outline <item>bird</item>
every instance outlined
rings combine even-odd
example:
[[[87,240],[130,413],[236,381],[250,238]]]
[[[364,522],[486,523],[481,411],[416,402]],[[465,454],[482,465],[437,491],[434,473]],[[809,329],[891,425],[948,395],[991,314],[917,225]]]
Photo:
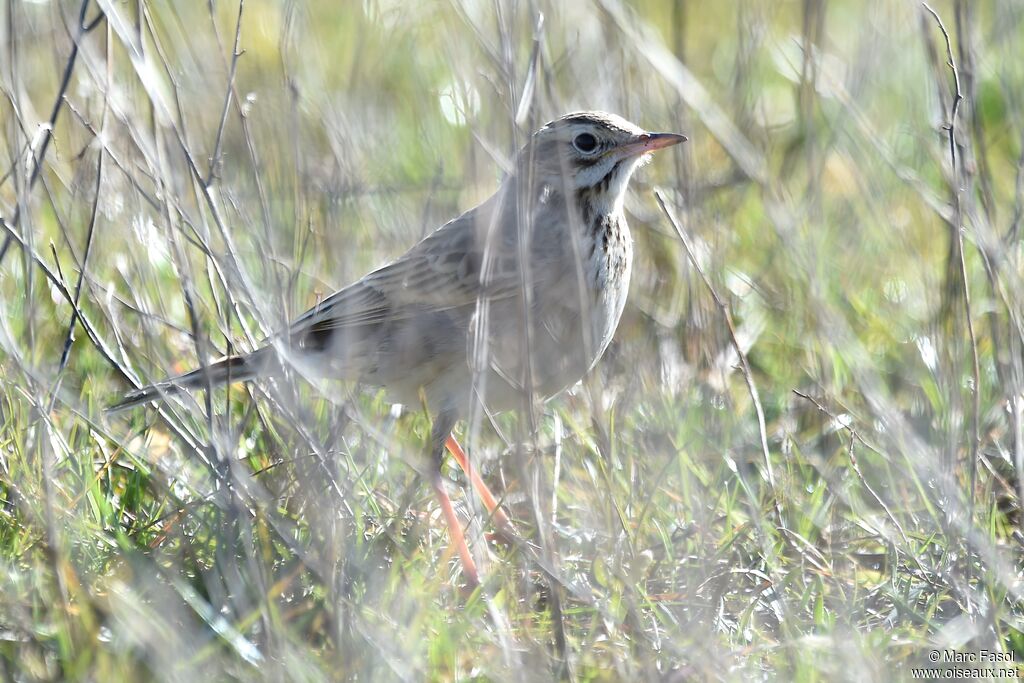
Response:
[[[615,114],[583,110],[554,119],[531,134],[516,154],[512,168],[490,198],[433,231],[400,256],[319,302],[251,353],[227,357],[189,372],[132,391],[108,409],[114,412],[161,400],[180,392],[269,376],[288,364],[307,377],[353,380],[364,386],[383,387],[389,400],[400,405],[424,402],[432,419],[430,440],[431,480],[469,584],[479,583],[479,576],[440,472],[446,448],[463,468],[499,530],[510,530],[510,521],[457,442],[452,431],[477,403],[493,413],[525,406],[529,398],[545,402],[575,385],[594,367],[611,342],[625,305],[632,270],[633,248],[623,202],[631,175],[655,152],[687,140],[681,134],[649,132]]]

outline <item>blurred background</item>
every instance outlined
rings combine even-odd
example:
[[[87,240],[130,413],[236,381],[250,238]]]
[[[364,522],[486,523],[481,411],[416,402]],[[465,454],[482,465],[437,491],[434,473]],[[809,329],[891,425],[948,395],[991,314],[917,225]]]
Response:
[[[1024,426],[1022,215],[1024,208],[1024,4],[1013,0],[791,0],[626,0],[203,2],[5,0],[0,16],[0,677],[9,680],[546,680],[909,680],[933,651],[985,649],[1024,659],[1021,508]],[[626,207],[637,251],[629,302],[612,348],[588,379],[538,412],[535,432],[520,415],[501,415],[469,436],[471,455],[531,545],[491,543],[485,514],[457,469],[445,470],[485,579],[481,590],[467,590],[430,488],[419,474],[430,426],[420,406],[389,407],[385,396],[343,384],[253,383],[109,417],[102,410],[131,388],[256,345],[285,322],[494,192],[523,138],[546,121],[578,108],[611,110],[650,130],[681,131],[691,139],[636,173]]]

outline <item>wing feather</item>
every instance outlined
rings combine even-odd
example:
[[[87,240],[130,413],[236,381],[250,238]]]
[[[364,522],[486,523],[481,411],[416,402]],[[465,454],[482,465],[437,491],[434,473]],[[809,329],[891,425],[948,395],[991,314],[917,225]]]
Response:
[[[481,293],[481,274],[490,230],[498,230],[492,249],[504,250],[514,249],[514,225],[510,231],[502,211],[501,191],[490,200],[439,228],[395,261],[376,270],[330,296],[295,320],[289,330],[290,339],[302,345],[304,339],[330,332],[397,321],[430,311],[440,311],[475,305]],[[493,300],[517,296],[521,287],[520,276],[515,259],[494,258],[486,291]]]

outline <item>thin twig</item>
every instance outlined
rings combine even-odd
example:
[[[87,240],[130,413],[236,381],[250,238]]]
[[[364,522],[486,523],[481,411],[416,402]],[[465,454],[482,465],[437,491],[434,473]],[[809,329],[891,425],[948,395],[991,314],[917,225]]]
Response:
[[[106,15],[102,13],[86,26],[84,22],[90,0],[83,0],[80,10],[75,34],[72,39],[72,46],[53,105],[47,126],[43,130],[38,153],[32,152],[32,167],[30,171],[28,182],[25,188],[25,194],[29,194],[38,178],[45,159],[46,152],[51,141],[56,123],[65,100],[64,96],[70,83],[71,78],[78,55],[80,42],[83,37],[100,23],[100,18]],[[12,241],[12,237],[8,233],[0,247],[0,262],[1,264]],[[19,201],[8,224],[12,227],[18,227],[22,202]]]
[[[842,425],[850,434],[851,442],[848,454],[853,470],[864,487],[883,510],[890,521],[899,532],[904,542],[909,546],[909,539],[894,514],[878,493],[871,486],[863,474],[856,459],[854,452],[854,443],[858,441],[871,450],[878,452],[875,448],[869,445],[852,426],[845,425],[830,411],[816,399],[796,389],[792,389],[793,394],[812,403],[820,412],[827,416],[836,424]]]
[[[83,286],[87,277],[88,266],[93,249],[96,223],[102,188],[105,148],[101,143],[98,147],[95,190],[87,230],[86,242],[74,293],[73,313],[67,331],[57,373],[57,378],[50,398],[49,411],[53,410],[56,394],[59,389],[63,374],[70,357],[70,353],[74,339],[74,331],[78,321],[77,312]],[[112,76],[111,42],[108,35],[106,43],[107,74],[107,88],[108,92]],[[104,96],[101,118],[101,130],[105,130],[109,108],[108,99]],[[105,15],[101,13],[91,25],[96,24]],[[81,152],[84,154],[89,145]],[[55,254],[55,263],[59,263]]]
[[[780,526],[785,529],[786,524],[777,491],[768,442],[765,415],[747,357],[739,342],[729,307],[720,296],[697,259],[688,238],[668,205],[660,190],[655,190],[655,195],[660,207],[668,219],[682,243],[689,259],[722,314],[728,329],[731,343],[739,359],[741,368],[757,417],[761,448],[765,466],[766,477],[772,492],[773,502]]]
[[[96,222],[102,184],[104,152],[100,146],[97,163],[95,191],[88,224],[85,248],[74,292],[73,313],[65,337],[57,372],[58,376],[54,386],[49,406],[51,412],[54,404],[54,398],[59,388],[62,374],[70,358],[70,353],[74,340],[74,331],[78,321],[78,308],[89,262],[93,249]]]
[[[233,50],[224,102],[219,125],[215,139],[214,149],[209,161],[208,173],[204,183],[208,188],[214,180],[217,167],[219,163],[222,143],[230,106],[234,90],[234,83],[238,60],[242,53],[240,49],[241,28],[244,0],[240,0],[238,10]]]
[[[976,335],[973,323],[971,300],[964,248],[961,193],[959,181],[961,177],[957,170],[956,139],[956,120],[960,104],[963,99],[958,68],[954,59],[950,36],[938,14],[926,3],[922,2],[922,6],[935,20],[944,38],[947,54],[947,65],[952,71],[955,89],[949,115],[949,121],[945,128],[947,132],[952,175],[952,191],[954,200],[955,224],[961,283],[963,287],[965,314],[972,356],[973,401],[972,412],[972,427],[969,470],[970,488],[968,492],[968,520],[972,520],[974,516],[974,503],[977,473],[977,462],[980,445],[980,366]],[[968,561],[968,581],[972,564]]]

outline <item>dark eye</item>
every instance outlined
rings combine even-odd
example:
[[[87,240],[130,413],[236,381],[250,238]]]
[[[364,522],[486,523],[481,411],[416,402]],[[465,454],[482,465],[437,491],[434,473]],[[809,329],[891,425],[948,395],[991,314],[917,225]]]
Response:
[[[573,144],[576,149],[582,153],[590,153],[597,149],[598,143],[596,137],[589,133],[582,133],[574,137]]]

